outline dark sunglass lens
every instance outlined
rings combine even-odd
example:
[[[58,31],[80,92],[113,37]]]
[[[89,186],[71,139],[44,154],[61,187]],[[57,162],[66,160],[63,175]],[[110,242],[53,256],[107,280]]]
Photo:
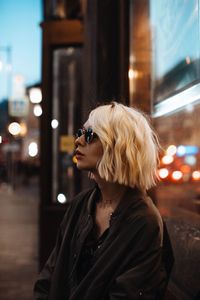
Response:
[[[83,129],[78,129],[77,134],[76,132],[76,137],[81,137],[83,134]]]
[[[89,144],[92,140],[93,136],[93,132],[92,128],[88,128],[85,132],[85,139],[86,143],[88,143]]]

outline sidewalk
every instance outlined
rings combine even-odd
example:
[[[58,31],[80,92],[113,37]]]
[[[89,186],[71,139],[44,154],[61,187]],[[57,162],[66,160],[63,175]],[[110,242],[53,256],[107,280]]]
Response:
[[[33,299],[32,293],[33,283],[36,277],[38,270],[37,254],[38,248],[38,205],[39,201],[38,192],[38,186],[37,182],[35,182],[26,187],[19,187],[13,192],[7,185],[3,184],[0,185],[0,300],[12,300],[16,299],[21,300],[29,300]]]

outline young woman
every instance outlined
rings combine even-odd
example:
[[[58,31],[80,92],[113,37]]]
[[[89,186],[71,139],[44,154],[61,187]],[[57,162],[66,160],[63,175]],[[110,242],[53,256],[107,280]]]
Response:
[[[55,247],[37,281],[34,290],[35,299],[40,300],[44,299],[53,300],[89,300],[154,299],[161,300],[164,296],[173,260],[173,256],[160,214],[146,193],[148,189],[155,185],[157,174],[158,153],[159,147],[156,136],[144,114],[134,109],[114,102],[101,106],[93,110],[83,128],[79,129],[75,143],[76,149],[77,167],[81,170],[88,170],[91,178],[96,182],[95,187],[81,193],[72,200],[61,224]]]

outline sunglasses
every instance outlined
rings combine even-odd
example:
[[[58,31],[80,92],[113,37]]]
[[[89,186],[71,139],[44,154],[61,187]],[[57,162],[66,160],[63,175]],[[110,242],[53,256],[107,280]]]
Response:
[[[85,138],[85,142],[88,144],[90,144],[95,137],[97,137],[97,134],[93,132],[92,128],[89,127],[88,129],[82,128],[84,129],[78,129],[77,133],[76,134],[76,138],[81,137],[83,134]]]

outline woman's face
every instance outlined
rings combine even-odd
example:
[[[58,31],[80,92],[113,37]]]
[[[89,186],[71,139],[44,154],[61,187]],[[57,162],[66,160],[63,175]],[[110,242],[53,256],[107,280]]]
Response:
[[[75,141],[76,149],[77,168],[81,170],[85,170],[90,171],[94,173],[97,169],[97,166],[102,157],[103,153],[103,148],[101,143],[98,137],[94,132],[93,137],[90,142],[86,142],[85,136],[84,132],[81,136],[77,137]],[[88,130],[89,127],[89,133],[92,128],[93,127],[89,126],[88,122],[86,122],[83,128],[83,132]],[[86,136],[87,138],[87,134],[86,132]]]

